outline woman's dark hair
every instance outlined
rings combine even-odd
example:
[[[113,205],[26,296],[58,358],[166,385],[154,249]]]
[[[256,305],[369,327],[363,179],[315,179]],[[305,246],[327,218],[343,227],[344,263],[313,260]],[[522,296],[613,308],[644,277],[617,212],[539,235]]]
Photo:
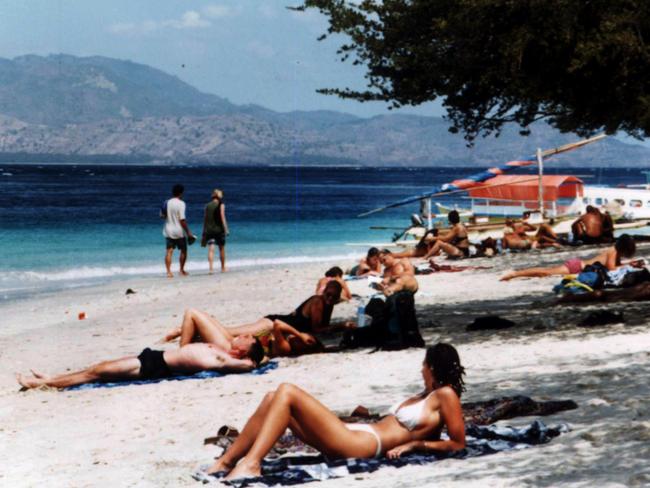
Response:
[[[455,224],[459,223],[460,222],[460,218],[459,213],[455,210],[453,210],[448,213],[448,219],[450,223]]]
[[[252,345],[247,356],[256,364],[254,365],[259,366],[265,355],[264,349],[259,339],[260,338],[255,338],[255,342]]]
[[[430,367],[437,382],[441,385],[450,386],[460,398],[463,391],[465,391],[463,376],[465,373],[465,368],[461,365],[458,353],[452,345],[445,343],[439,343],[427,348],[425,359],[426,364]]]
[[[623,234],[618,237],[615,244],[615,248],[618,254],[624,257],[631,257],[635,255],[636,249],[636,245],[634,240],[629,234]]]
[[[332,278],[337,277],[341,277],[343,276],[343,272],[341,268],[337,266],[334,266],[325,272],[325,277],[330,277]]]
[[[369,258],[377,256],[381,253],[380,252],[376,247],[372,247],[368,250],[367,254],[367,258]]]
[[[331,290],[334,294],[334,298],[338,301],[340,299],[341,291],[342,293],[342,288],[341,284],[337,281],[330,281],[326,284],[325,291]]]

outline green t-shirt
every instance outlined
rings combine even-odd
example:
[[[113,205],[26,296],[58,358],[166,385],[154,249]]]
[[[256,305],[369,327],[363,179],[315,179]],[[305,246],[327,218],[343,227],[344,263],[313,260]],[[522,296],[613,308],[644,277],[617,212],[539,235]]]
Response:
[[[217,234],[224,234],[224,229],[223,224],[221,216],[221,207],[222,203],[218,200],[213,200],[206,205],[206,218],[205,227],[204,231],[206,235]]]

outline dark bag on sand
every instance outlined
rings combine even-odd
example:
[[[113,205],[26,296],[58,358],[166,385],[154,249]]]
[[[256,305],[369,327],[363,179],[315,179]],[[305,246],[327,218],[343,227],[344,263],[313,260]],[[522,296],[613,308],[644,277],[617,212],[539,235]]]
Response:
[[[623,288],[632,287],[645,282],[650,281],[650,272],[645,268],[638,271],[632,271],[626,274],[619,285],[619,287]]]
[[[389,297],[386,301],[376,298],[371,299],[365,308],[365,313],[372,318],[370,326],[352,330],[346,332],[341,343],[341,347],[349,348],[370,347],[387,350],[397,350],[412,347],[424,347],[424,341],[420,334],[415,310],[413,293],[407,292],[400,292]]]

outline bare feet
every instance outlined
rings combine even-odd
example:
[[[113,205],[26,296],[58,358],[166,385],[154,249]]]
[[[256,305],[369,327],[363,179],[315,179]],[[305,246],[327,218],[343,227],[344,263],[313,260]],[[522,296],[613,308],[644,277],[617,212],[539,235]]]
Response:
[[[500,281],[508,281],[516,277],[516,273],[513,271],[511,271],[507,273],[500,278]]]
[[[165,343],[170,342],[177,338],[181,335],[181,333],[180,329],[174,329],[165,335],[158,343]]]
[[[36,370],[32,369],[30,369],[30,371],[35,378],[42,379],[49,379],[49,376]]]
[[[189,273],[183,270],[181,270],[180,273],[182,276],[188,276],[189,274]]]
[[[213,465],[207,470],[207,474],[229,473],[233,467],[232,465],[223,461],[223,456],[222,458],[217,459]]]
[[[174,276],[172,272],[170,271],[168,271],[167,274],[167,278],[173,278]]]
[[[261,476],[261,467],[260,463],[256,463],[250,462],[243,458],[228,475],[224,480],[231,480],[257,477]]]
[[[35,388],[44,384],[43,380],[36,378],[32,378],[26,377],[20,374],[16,374],[16,378],[18,382],[22,387],[30,389]]]
[[[221,272],[224,273],[222,272],[227,272],[227,270],[225,266],[221,268]]]

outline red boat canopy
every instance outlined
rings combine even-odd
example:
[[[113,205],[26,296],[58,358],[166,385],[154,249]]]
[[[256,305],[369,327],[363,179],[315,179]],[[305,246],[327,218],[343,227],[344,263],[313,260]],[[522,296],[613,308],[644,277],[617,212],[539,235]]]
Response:
[[[501,200],[538,201],[539,178],[534,175],[499,175],[484,182],[480,187],[469,189],[469,197],[478,198]],[[542,175],[543,197],[544,201],[556,201],[560,198],[572,198],[581,197],[583,193],[583,182],[578,177],[567,175]]]

